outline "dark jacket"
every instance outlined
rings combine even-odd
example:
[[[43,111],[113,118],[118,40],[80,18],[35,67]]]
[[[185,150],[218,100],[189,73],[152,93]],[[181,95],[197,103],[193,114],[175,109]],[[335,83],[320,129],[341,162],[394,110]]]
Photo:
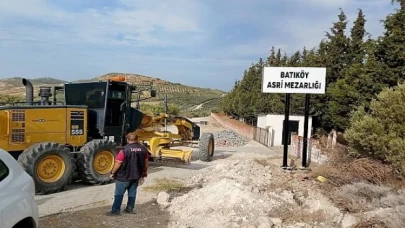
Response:
[[[114,178],[119,181],[132,181],[137,180],[141,178],[144,171],[145,165],[145,159],[148,152],[144,146],[138,143],[133,143],[125,145],[122,149],[125,157],[121,166],[117,172]]]

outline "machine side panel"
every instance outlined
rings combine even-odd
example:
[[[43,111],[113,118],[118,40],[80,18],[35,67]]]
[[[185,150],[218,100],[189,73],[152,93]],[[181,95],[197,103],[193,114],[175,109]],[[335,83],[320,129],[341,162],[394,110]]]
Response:
[[[7,150],[8,146],[9,130],[8,126],[9,124],[9,117],[10,113],[9,110],[1,110],[0,113],[0,148]]]
[[[8,146],[3,149],[10,151],[21,151],[35,143],[51,141],[63,144],[66,142],[66,108],[43,109],[39,106],[38,108],[20,109],[12,109],[8,110],[9,114],[8,125],[9,132],[8,137]]]
[[[67,144],[68,144],[72,146],[80,146],[84,145],[87,141],[88,127],[87,129],[88,123],[88,109],[69,108],[66,110],[67,122],[67,132],[66,130]]]

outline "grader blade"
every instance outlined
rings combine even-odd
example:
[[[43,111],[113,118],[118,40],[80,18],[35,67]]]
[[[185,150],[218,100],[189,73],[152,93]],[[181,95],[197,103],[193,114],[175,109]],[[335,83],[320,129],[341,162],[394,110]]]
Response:
[[[191,160],[191,155],[193,151],[193,150],[176,149],[170,148],[172,149],[161,149],[160,153],[161,153],[162,158],[166,158],[179,160],[187,164],[190,164]]]

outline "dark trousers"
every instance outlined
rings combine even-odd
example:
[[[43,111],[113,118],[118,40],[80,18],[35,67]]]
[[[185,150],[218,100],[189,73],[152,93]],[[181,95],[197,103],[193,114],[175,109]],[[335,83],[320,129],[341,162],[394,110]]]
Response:
[[[125,210],[127,212],[131,212],[134,210],[137,191],[138,184],[138,180],[132,181],[117,181],[116,179],[115,183],[115,187],[114,200],[112,207],[112,213],[118,213],[121,211],[121,207],[124,195],[127,190],[128,192],[128,197],[127,206]]]

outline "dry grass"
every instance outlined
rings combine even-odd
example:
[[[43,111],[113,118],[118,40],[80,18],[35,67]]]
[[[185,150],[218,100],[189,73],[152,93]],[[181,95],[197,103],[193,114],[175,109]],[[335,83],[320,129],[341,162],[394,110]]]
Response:
[[[369,220],[368,220],[360,222],[353,227],[356,228],[391,228],[383,222],[379,220],[371,219]]]
[[[324,190],[324,194],[344,213],[351,213],[360,216],[360,222],[352,227],[359,228],[384,228],[405,227],[405,190],[404,191],[405,183],[404,178],[400,176],[393,170],[389,164],[367,158],[357,158],[349,156],[348,148],[338,144],[333,150],[328,150],[326,154],[330,160],[326,164],[313,167],[308,177],[314,178],[321,176],[325,177],[327,181],[318,185]]]
[[[357,224],[353,227],[356,228],[367,228],[371,227],[378,228],[400,228],[405,227],[405,216],[403,216],[405,213],[405,206],[399,206],[397,207],[381,210],[372,214],[373,215],[368,217],[362,220]]]
[[[367,211],[372,211],[373,209],[381,207],[386,208],[390,208],[401,205],[405,205],[404,193],[397,191],[404,186],[404,181],[397,178],[389,166],[373,160],[365,158],[361,158],[337,165],[326,165],[317,167],[310,173],[311,177],[323,176],[327,178],[327,183],[324,183],[320,186],[324,189],[325,194],[341,209],[346,212],[355,213]]]
[[[402,184],[396,181],[398,180],[393,181],[394,173],[390,167],[379,162],[366,158],[360,158],[345,163],[333,164],[328,164],[321,166],[315,167],[310,174],[311,177],[323,176],[329,180],[329,183],[335,186],[341,186],[347,184],[359,182],[366,182],[379,185],[388,184]]]
[[[285,204],[280,207],[276,208],[273,210],[269,212],[268,216],[271,217],[275,217],[280,218],[283,222],[287,224],[292,223],[296,223],[300,222],[310,224],[324,222],[325,220],[328,216],[324,211],[320,210],[316,211],[312,213],[308,210],[307,209],[288,204]]]
[[[163,191],[168,192],[169,192],[173,190],[184,188],[185,186],[183,182],[176,180],[164,178],[155,178],[154,181],[155,182],[154,184],[149,186],[145,186],[145,188],[144,189],[148,191],[159,192]]]
[[[310,176],[314,178],[321,176],[327,178],[329,184],[331,184],[335,187],[358,182],[364,182],[379,185],[387,185],[399,189],[405,187],[405,183],[404,178],[396,174],[390,166],[379,161],[368,158],[355,158],[349,155],[348,149],[349,148],[340,144],[336,144],[335,148],[327,150],[327,155],[329,160],[327,164],[317,166],[312,169]],[[322,149],[326,150],[326,147]]]
[[[384,203],[388,207],[396,206],[393,204],[389,204],[393,202],[391,200],[387,201],[385,197],[390,197],[391,199],[396,200],[402,197],[402,196],[395,193],[391,188],[365,183],[358,182],[360,183],[349,184],[341,187],[330,193],[329,197],[334,201],[335,205],[342,209],[345,212],[356,213],[360,212],[371,211],[375,208],[381,207]]]
[[[405,227],[405,217],[403,216],[405,213],[405,192],[396,190],[385,186],[380,186],[373,184],[360,182],[358,183],[350,184],[335,188],[333,192],[326,193],[336,206],[341,209],[343,213],[357,214],[360,218],[360,222],[354,226],[359,228],[368,227],[384,228]]]
[[[391,207],[397,207],[405,205],[405,193],[402,191],[395,191],[397,192],[392,192],[389,194],[388,194],[382,198],[381,197],[380,203],[380,207],[384,208]]]
[[[339,190],[340,194],[348,196],[360,197],[366,199],[367,202],[371,202],[376,199],[380,200],[384,197],[386,197],[390,192],[391,194],[391,190],[389,187],[381,186],[374,185],[360,182],[359,183],[355,183],[350,185],[346,185],[340,188]]]

